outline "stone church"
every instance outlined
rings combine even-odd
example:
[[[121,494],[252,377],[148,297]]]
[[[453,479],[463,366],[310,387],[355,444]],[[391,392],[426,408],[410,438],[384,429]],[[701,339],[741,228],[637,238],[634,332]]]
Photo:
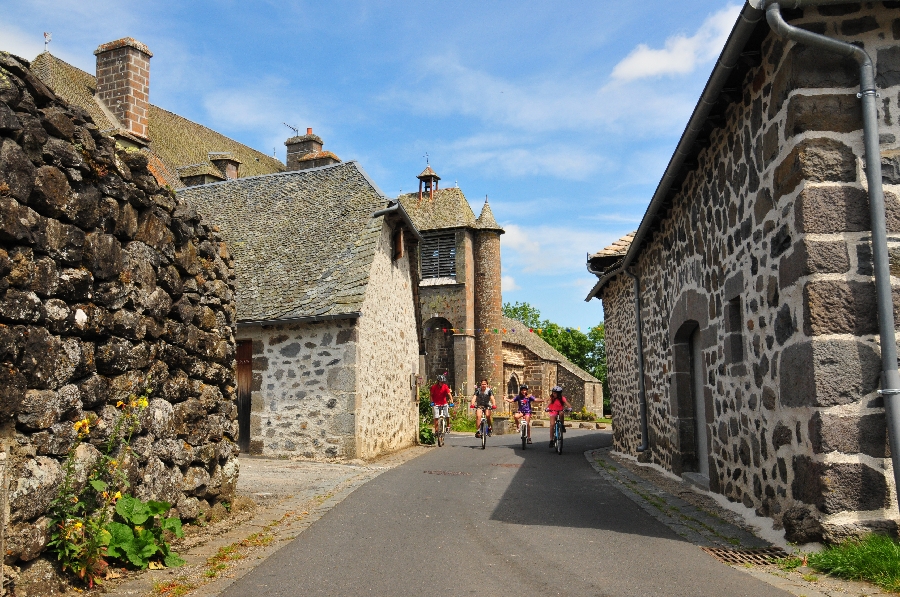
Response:
[[[518,393],[518,385],[527,383],[538,397],[549,395],[549,389],[558,384],[564,385],[566,394],[577,408],[584,406],[593,412],[602,412],[602,383],[575,365],[522,324],[504,317],[502,311],[500,238],[504,231],[498,224],[486,199],[480,214],[477,218],[459,187],[440,188],[440,178],[430,165],[418,176],[419,192],[404,194],[397,198],[423,236],[418,255],[421,275],[416,298],[423,359],[422,376],[429,382],[445,372],[454,391],[471,395],[478,380],[486,378],[499,396]]]
[[[773,520],[791,542],[835,541],[869,531],[897,531],[898,508],[880,378],[882,370],[869,198],[874,187],[884,186],[894,312],[898,312],[900,208],[900,143],[900,49],[896,3],[871,2],[783,11],[789,25],[863,47],[874,62],[877,100],[882,179],[867,179],[867,171],[880,160],[864,148],[859,67],[854,60],[784,38],[771,29],[764,12],[746,3],[637,231],[589,257],[588,269],[600,278],[587,298],[602,298],[605,317],[615,450],[654,464]]]

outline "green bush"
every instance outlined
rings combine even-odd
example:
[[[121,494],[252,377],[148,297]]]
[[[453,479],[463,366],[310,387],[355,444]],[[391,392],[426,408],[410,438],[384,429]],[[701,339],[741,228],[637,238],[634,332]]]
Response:
[[[167,531],[176,537],[183,537],[181,521],[176,517],[166,518],[162,517],[171,507],[170,503],[159,501],[144,502],[136,498],[126,495],[117,501],[115,507],[115,519],[106,526],[110,536],[106,555],[125,561],[140,569],[146,569],[154,557],[161,558],[166,567],[177,567],[186,563],[170,547],[163,534]]]

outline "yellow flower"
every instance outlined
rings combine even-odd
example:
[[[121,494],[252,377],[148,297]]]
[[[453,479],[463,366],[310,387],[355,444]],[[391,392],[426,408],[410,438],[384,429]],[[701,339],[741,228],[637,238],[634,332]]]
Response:
[[[121,400],[117,402],[116,407],[118,408],[124,406],[125,403]]]
[[[141,408],[145,408],[148,406],[148,402],[147,398],[144,397],[139,400],[138,404]]]
[[[79,501],[77,496],[73,496],[72,498],[72,502],[74,503],[78,503],[78,501]]]
[[[119,491],[118,491],[114,494],[113,499],[117,500],[121,498],[122,496],[121,492]]]
[[[81,522],[77,522],[74,524],[74,528],[76,529],[80,529],[83,526]]]
[[[137,406],[137,402],[133,400],[130,403],[130,407],[135,408]]]

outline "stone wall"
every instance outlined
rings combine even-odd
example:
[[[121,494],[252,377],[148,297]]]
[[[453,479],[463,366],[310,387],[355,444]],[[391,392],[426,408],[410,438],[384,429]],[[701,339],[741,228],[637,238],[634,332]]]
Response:
[[[357,340],[356,319],[266,326],[240,326],[237,334],[238,340],[252,340],[253,355],[251,395],[250,454],[272,457],[336,458],[356,457],[354,412],[356,397],[355,379]]]
[[[725,125],[713,132],[710,147],[700,154],[698,168],[688,176],[670,211],[637,259],[642,309],[651,460],[676,473],[697,470],[696,418],[706,424],[710,488],[785,525],[789,541],[834,540],[870,529],[894,528],[897,505],[885,439],[883,403],[877,393],[879,364],[867,198],[865,190],[857,69],[853,62],[769,36],[762,45],[762,64],[746,75],[742,100],[728,108]],[[834,37],[862,43],[876,62],[881,99],[880,122],[886,172],[889,231],[900,232],[900,205],[890,167],[897,148],[900,69],[896,12],[879,3],[807,9],[792,22]],[[640,441],[631,280],[620,275],[603,290],[616,449],[633,454]],[[695,343],[702,359],[701,383],[706,412],[693,412],[689,347]]]
[[[96,419],[89,441],[78,450],[81,462],[90,462],[116,418],[116,403],[150,386],[153,394],[140,431],[133,439],[135,458],[123,457],[135,496],[172,501],[184,519],[196,518],[205,503],[230,497],[236,481],[234,381],[234,275],[231,258],[217,233],[202,222],[197,213],[158,186],[142,153],[117,152],[114,141],[100,132],[84,111],[63,104],[16,59],[0,51],[0,442],[10,456],[8,561],[34,559],[47,541],[46,511],[63,477],[61,463],[76,440],[73,422],[83,418]]]
[[[492,231],[481,231],[476,234],[474,245],[475,278],[473,287],[475,316],[475,328],[479,330],[501,328],[500,319],[502,315],[500,233]],[[493,333],[475,333],[476,384],[483,378],[488,379],[490,385],[494,387],[504,383],[503,377],[502,348],[502,335]]]
[[[415,444],[418,434],[418,409],[414,378],[418,371],[419,354],[409,258],[391,259],[391,230],[385,225],[376,249],[358,328],[356,413],[357,457],[367,459]]]
[[[473,243],[471,230],[456,230],[456,283],[443,283],[435,284],[430,280],[422,280],[419,289],[419,300],[420,318],[426,328],[433,327],[435,318],[447,320],[457,332],[447,332],[451,339],[453,353],[452,362],[454,367],[449,376],[448,381],[455,391],[465,387],[467,392],[473,389],[475,373],[474,331],[475,327],[473,289],[474,280]],[[426,355],[426,369],[425,374],[429,376],[439,368],[430,355]],[[418,265],[418,249],[413,262]]]

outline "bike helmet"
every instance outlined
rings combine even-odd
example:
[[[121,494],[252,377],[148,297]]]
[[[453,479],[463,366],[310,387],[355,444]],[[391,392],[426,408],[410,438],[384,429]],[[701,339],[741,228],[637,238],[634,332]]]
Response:
[[[440,383],[446,383],[447,381],[447,377],[444,375],[438,375],[437,377],[437,381]]]
[[[555,386],[551,389],[551,392],[555,392],[561,395],[563,391],[563,390],[562,386],[557,386],[559,385]]]
[[[527,384],[523,384],[519,386],[519,389],[520,391],[524,389],[526,390],[530,388],[529,387]]]

